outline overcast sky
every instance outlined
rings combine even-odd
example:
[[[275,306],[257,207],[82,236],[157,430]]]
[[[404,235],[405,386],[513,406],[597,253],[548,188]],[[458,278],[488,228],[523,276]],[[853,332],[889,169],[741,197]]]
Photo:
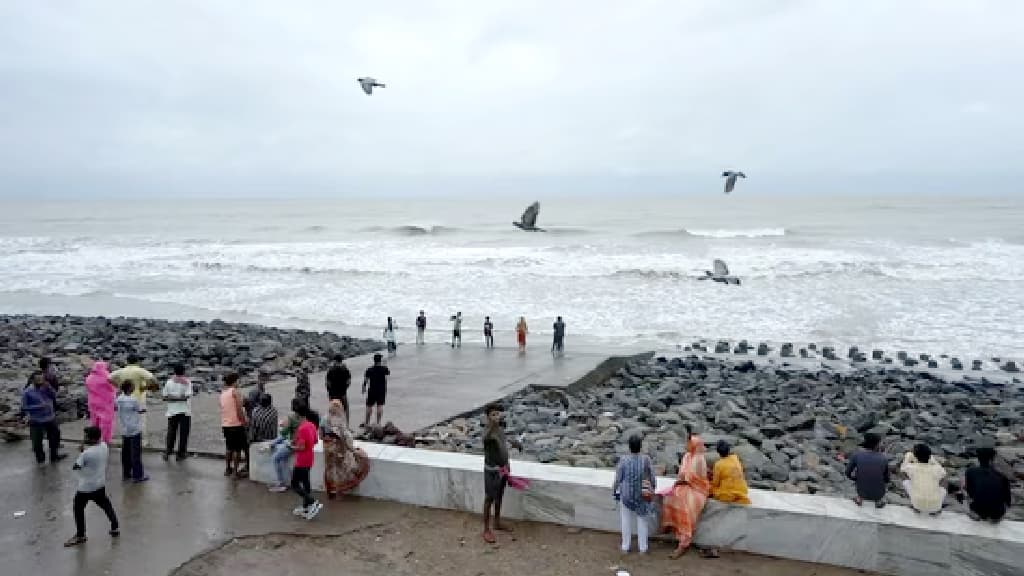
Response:
[[[738,168],[763,177],[898,174],[906,182],[939,172],[946,181],[968,183],[993,174],[1012,176],[1024,173],[1024,1],[867,0],[631,1],[612,0],[315,2],[141,1],[62,2],[14,0],[0,3],[0,195],[76,187],[81,191],[129,186],[138,193],[262,182],[297,188],[376,180],[412,185],[451,177],[652,178],[662,182]],[[370,74],[388,85],[370,97],[361,92],[355,78]]]

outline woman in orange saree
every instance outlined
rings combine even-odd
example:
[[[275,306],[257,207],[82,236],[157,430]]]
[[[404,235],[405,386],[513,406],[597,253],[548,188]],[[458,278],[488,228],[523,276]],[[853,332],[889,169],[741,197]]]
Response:
[[[710,489],[707,464],[705,458],[705,445],[698,435],[690,434],[687,443],[687,451],[681,462],[677,480],[670,493],[664,495],[661,519],[662,532],[674,531],[679,545],[671,557],[677,558],[683,554],[692,542],[699,517],[705,505]]]

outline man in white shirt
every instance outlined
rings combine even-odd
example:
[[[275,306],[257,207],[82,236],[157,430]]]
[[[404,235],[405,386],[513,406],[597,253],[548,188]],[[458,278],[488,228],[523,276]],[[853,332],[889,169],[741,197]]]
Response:
[[[923,444],[918,444],[913,447],[913,451],[906,453],[900,471],[908,477],[903,482],[904,488],[907,492],[913,509],[919,512],[936,515],[941,512],[947,491],[942,485],[946,475],[945,469],[931,454],[930,448]]]
[[[175,440],[179,439],[176,460],[181,461],[188,457],[188,440],[190,429],[191,419],[190,398],[192,394],[192,383],[184,376],[185,370],[183,364],[176,364],[173,368],[174,375],[168,379],[162,390],[162,395],[166,405],[166,414],[168,422],[165,451],[163,455],[164,462],[168,460],[175,446]]]

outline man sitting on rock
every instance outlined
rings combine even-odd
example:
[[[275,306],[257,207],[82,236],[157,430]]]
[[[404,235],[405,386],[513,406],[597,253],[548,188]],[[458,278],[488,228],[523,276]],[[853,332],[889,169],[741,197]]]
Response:
[[[908,477],[902,482],[914,510],[932,515],[938,515],[941,511],[946,494],[946,490],[942,485],[946,475],[946,471],[932,455],[929,446],[922,444],[916,444],[911,452],[906,453],[900,471]]]
[[[876,508],[883,508],[885,504],[885,497],[886,487],[890,479],[888,460],[879,450],[881,439],[879,435],[870,432],[865,434],[863,445],[865,449],[858,452],[851,457],[846,468],[846,476],[850,479],[855,481],[857,494],[853,501],[860,507],[864,500],[874,501]]]

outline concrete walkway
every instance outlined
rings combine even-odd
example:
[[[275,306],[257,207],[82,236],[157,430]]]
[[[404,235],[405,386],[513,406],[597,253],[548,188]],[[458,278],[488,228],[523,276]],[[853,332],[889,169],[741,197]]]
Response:
[[[617,366],[610,353],[593,350],[582,352],[569,351],[555,357],[546,349],[533,349],[522,355],[514,348],[485,349],[477,344],[454,349],[444,345],[431,344],[422,346],[402,346],[398,355],[384,359],[391,370],[384,417],[405,432],[413,432],[471,411],[531,385],[565,388],[591,377],[602,375]],[[224,452],[217,393],[201,393],[192,399],[193,417],[189,451],[212,455]],[[364,419],[365,396],[360,395],[364,372],[373,362],[371,354],[345,360],[353,376],[349,396],[352,423],[354,428]],[[164,404],[151,393],[146,417],[149,446],[156,449],[164,447],[167,427]],[[288,412],[296,383],[294,379],[272,381],[267,387],[281,416]],[[324,372],[310,374],[312,406],[325,414],[327,403]],[[62,434],[69,440],[81,441],[85,420],[62,424]]]
[[[320,517],[311,522],[296,518],[289,512],[298,503],[295,494],[272,494],[253,482],[224,479],[220,461],[204,459],[165,463],[153,454],[143,458],[151,481],[138,485],[109,481],[107,489],[121,522],[122,536],[116,540],[107,535],[108,523],[100,510],[91,504],[86,512],[89,541],[76,549],[63,549],[62,544],[75,531],[70,506],[75,486],[69,462],[37,468],[27,442],[0,444],[0,573],[18,576],[35,574],[48,576],[141,575],[211,576],[215,575],[278,576],[282,574],[343,574],[354,576],[451,574],[507,576],[530,574],[581,576],[613,573],[611,569],[622,564],[635,575],[678,574],[788,576],[853,576],[856,571],[728,552],[720,560],[702,560],[691,553],[679,561],[668,561],[669,546],[652,544],[652,554],[620,559],[617,548],[618,535],[572,530],[553,525],[520,523],[514,535],[501,534],[499,546],[487,546],[479,540],[480,516],[350,498],[328,503]],[[107,479],[118,479],[119,453],[113,450]],[[15,511],[26,511],[25,517],[14,518]]]

